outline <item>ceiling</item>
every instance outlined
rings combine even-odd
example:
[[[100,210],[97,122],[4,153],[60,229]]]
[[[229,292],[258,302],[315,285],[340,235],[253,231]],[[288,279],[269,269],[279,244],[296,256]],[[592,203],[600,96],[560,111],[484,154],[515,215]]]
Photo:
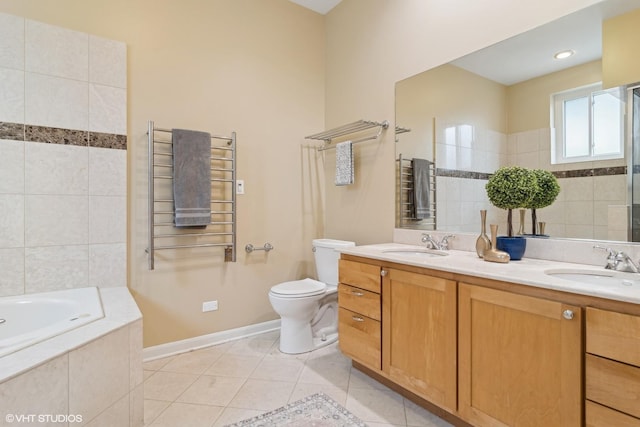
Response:
[[[295,3],[321,14],[326,14],[338,4],[342,0],[289,0]]]
[[[455,65],[500,83],[508,85],[595,60],[601,58],[602,45],[601,41],[602,35],[601,28],[602,20],[621,14],[640,7],[640,0],[606,0],[562,18],[451,62]],[[575,55],[563,60],[555,60],[553,54],[566,49],[575,50]]]

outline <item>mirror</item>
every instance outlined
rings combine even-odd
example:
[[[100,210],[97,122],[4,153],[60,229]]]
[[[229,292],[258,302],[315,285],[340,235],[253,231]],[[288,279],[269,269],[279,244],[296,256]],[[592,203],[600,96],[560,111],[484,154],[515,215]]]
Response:
[[[499,230],[506,230],[506,211],[491,206],[486,195],[485,185],[491,173],[501,166],[515,165],[551,171],[558,179],[562,191],[553,204],[537,211],[538,221],[545,222],[545,233],[551,237],[629,241],[628,206],[631,202],[627,169],[630,147],[625,147],[626,158],[557,164],[551,164],[552,133],[550,114],[552,94],[602,81],[602,21],[640,8],[640,0],[607,0],[477,52],[396,83],[396,227],[457,232],[480,232],[480,209],[487,209],[487,223],[499,224]],[[415,204],[412,172],[413,158],[430,167],[418,185],[431,190]],[[575,54],[564,60],[553,59],[554,53],[571,48]],[[524,222],[524,234],[532,233],[531,214],[527,210]],[[520,225],[518,212],[514,212],[514,233]],[[426,215],[416,217],[417,208],[430,210]]]

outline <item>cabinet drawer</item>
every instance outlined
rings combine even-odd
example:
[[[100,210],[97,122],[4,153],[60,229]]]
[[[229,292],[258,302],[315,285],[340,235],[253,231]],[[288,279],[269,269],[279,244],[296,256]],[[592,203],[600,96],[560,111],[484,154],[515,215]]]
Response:
[[[356,360],[374,369],[381,370],[381,326],[380,322],[350,311],[343,308],[339,308],[339,343],[341,351]]]
[[[640,367],[640,316],[636,316],[592,308],[587,308],[586,322],[586,349],[588,353],[594,354]]]
[[[589,354],[586,354],[586,398],[590,400],[620,411],[635,417],[640,417],[640,368],[606,359]]]
[[[380,307],[380,294],[379,294],[343,284],[340,284],[338,298],[339,306],[346,309],[376,320],[381,320]]]
[[[340,259],[339,264],[339,282],[367,290],[373,292],[380,293],[380,283],[381,277],[380,275],[381,267],[379,266]]]
[[[590,401],[586,401],[585,410],[586,427],[609,427],[613,426],[618,427],[640,427],[640,419],[627,415]]]

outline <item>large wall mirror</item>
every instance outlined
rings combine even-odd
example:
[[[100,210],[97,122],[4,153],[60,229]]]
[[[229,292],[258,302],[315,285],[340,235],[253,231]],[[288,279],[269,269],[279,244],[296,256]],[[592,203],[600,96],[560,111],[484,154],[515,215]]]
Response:
[[[500,167],[514,165],[551,171],[558,179],[562,191],[553,204],[537,211],[538,221],[545,222],[545,234],[552,237],[623,241],[632,240],[631,224],[632,184],[630,173],[637,167],[632,164],[633,128],[633,88],[640,80],[640,71],[635,54],[626,56],[619,49],[621,36],[636,52],[640,43],[640,0],[607,0],[555,21],[459,59],[396,83],[396,162],[397,166],[396,227],[457,232],[478,232],[480,227],[480,209],[488,209],[487,220],[505,230],[507,212],[491,206],[486,195],[485,184],[492,173]],[[614,85],[621,88],[611,96],[614,102],[620,102],[623,142],[622,154],[586,161],[552,158],[556,130],[551,116],[553,95],[603,82],[605,88]],[[631,28],[639,28],[636,35],[616,26],[633,20]],[[570,49],[574,54],[565,59],[555,59],[553,54]],[[524,229],[531,230],[531,217],[526,211]],[[421,171],[420,180],[414,178],[413,167]],[[514,216],[514,228],[519,228],[517,212]],[[636,120],[636,132],[640,126]]]

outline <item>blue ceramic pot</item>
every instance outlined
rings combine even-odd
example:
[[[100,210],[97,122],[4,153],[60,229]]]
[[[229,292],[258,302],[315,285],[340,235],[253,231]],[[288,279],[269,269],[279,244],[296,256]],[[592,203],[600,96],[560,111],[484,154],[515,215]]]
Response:
[[[524,237],[520,236],[509,237],[505,236],[497,236],[496,243],[497,249],[507,252],[510,256],[510,260],[520,260],[523,256],[525,252],[526,246],[526,240]]]

